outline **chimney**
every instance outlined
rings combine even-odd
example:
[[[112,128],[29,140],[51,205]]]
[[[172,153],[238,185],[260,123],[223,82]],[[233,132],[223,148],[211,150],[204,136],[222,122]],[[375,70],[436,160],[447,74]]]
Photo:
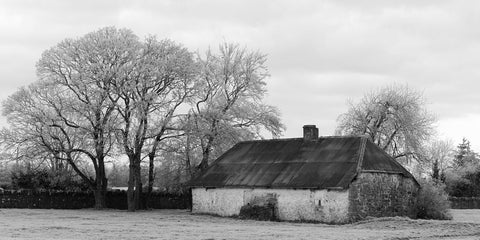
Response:
[[[303,128],[303,139],[306,141],[310,141],[317,140],[319,136],[318,128],[314,125],[304,125]]]

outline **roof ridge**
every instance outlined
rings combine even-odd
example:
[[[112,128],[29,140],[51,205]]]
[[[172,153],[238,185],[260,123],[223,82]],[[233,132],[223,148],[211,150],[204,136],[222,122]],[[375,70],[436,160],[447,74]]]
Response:
[[[267,139],[258,139],[242,141],[240,143],[258,142],[283,141],[299,140],[303,140],[303,138],[301,137],[299,138],[285,138]],[[321,136],[316,140],[309,140],[311,141],[315,141],[323,139],[328,139],[337,138],[341,139],[342,138],[365,138],[365,136],[359,135],[346,135],[344,136],[333,135],[329,136]]]

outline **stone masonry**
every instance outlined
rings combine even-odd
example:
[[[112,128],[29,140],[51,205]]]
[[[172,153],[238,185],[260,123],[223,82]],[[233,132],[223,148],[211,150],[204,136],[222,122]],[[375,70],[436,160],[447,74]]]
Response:
[[[415,200],[418,193],[418,184],[411,178],[407,178],[399,174],[379,173],[368,173],[362,172],[352,184],[349,189],[349,213],[351,220],[356,220],[364,218],[367,216],[379,217],[394,216],[408,216],[413,217],[415,214],[414,210]]]

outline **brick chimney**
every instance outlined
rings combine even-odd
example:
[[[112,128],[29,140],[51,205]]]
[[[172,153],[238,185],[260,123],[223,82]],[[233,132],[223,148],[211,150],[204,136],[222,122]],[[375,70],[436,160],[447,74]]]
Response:
[[[303,128],[303,139],[306,141],[310,141],[317,140],[319,136],[318,128],[314,125],[304,125]]]

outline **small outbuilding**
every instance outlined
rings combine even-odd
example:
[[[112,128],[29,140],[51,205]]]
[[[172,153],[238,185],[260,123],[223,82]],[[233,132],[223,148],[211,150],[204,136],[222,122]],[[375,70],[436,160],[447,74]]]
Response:
[[[264,140],[240,142],[221,156],[208,168],[189,183],[192,189],[192,212],[197,213],[205,213],[226,216],[238,216],[243,206],[266,205],[273,206],[275,217],[280,220],[295,221],[314,221],[332,223],[342,223],[354,221],[369,216],[379,217],[384,216],[414,216],[414,206],[419,184],[409,172],[385,152],[364,136],[344,136],[318,137],[318,129],[313,125],[305,125],[303,138]]]

